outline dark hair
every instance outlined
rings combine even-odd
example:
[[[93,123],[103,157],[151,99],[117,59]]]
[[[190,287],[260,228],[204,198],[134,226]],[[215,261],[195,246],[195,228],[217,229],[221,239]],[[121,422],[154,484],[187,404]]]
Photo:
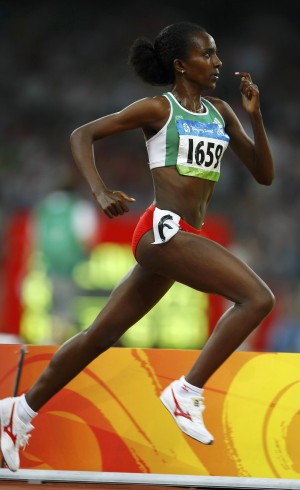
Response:
[[[202,26],[189,22],[179,22],[165,27],[158,35],[153,43],[147,37],[140,37],[135,40],[132,45],[129,52],[128,63],[142,80],[152,85],[168,85],[173,83],[175,79],[173,64],[174,59],[180,59],[185,60],[193,43],[193,35],[200,32],[205,33],[206,31]]]

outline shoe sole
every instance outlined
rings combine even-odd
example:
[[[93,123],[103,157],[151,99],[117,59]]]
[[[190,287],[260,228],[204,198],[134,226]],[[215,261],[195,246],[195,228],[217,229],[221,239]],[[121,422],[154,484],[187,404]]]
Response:
[[[13,472],[15,472],[20,468],[17,468],[15,469],[10,466],[7,460],[4,456],[2,448],[1,447],[2,456],[5,463],[9,470]],[[3,429],[4,431],[2,423],[0,422],[0,437],[2,441]],[[2,410],[0,405],[0,419],[2,422],[3,417],[2,416]]]
[[[167,402],[164,401],[163,396],[162,394],[160,398],[160,399],[163,404],[170,414],[174,420],[177,426],[181,431],[193,439],[205,445],[212,445],[214,441],[214,440],[207,442],[204,441],[199,438],[194,437],[185,430],[178,425],[176,417],[174,416],[172,408],[169,406],[168,406]]]

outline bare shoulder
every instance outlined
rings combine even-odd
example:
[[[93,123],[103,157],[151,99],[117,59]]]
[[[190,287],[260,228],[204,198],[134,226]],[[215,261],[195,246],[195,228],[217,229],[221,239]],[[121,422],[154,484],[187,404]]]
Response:
[[[208,96],[203,97],[210,102],[220,113],[224,119],[226,121],[230,120],[233,116],[233,111],[231,107],[227,102],[222,99],[216,97]]]
[[[231,146],[233,142],[235,140],[247,137],[242,126],[241,122],[239,118],[231,106],[225,101],[221,99],[214,97],[205,97],[219,112],[222,116],[224,120],[226,130],[229,135],[231,139]]]
[[[146,97],[138,100],[134,102],[125,108],[125,110],[134,110],[143,112],[146,111],[149,115],[158,116],[163,116],[169,109],[169,104],[166,97],[162,96]]]
[[[144,129],[145,131],[149,130],[153,130],[155,131],[159,130],[168,118],[170,111],[170,106],[168,100],[163,96],[156,96],[152,97],[148,97],[140,99],[133,103],[128,106],[120,112],[120,118],[125,119],[129,118],[137,123],[137,125]]]

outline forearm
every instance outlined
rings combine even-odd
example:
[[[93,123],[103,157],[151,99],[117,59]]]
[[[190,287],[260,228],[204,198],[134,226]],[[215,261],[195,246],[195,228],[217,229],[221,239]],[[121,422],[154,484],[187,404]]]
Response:
[[[72,155],[75,162],[81,173],[88,183],[93,193],[94,194],[98,194],[100,190],[107,189],[97,169],[95,162],[93,143],[91,135],[85,130],[79,128],[72,132],[70,139],[70,143]]]
[[[266,185],[270,185],[274,179],[274,167],[273,158],[268,138],[265,129],[262,117],[260,111],[259,113],[250,115],[250,119],[252,127],[253,132],[254,146],[254,153],[253,174],[257,181],[262,184]]]

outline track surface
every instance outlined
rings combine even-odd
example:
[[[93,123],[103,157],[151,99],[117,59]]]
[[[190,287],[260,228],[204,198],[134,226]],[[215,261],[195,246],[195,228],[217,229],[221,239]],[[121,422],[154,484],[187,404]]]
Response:
[[[92,490],[96,489],[103,490],[186,490],[187,487],[181,487],[154,485],[128,485],[104,484],[82,483],[78,484],[73,482],[71,483],[48,483],[38,484],[34,483],[5,481],[0,481],[0,486],[1,490],[67,490],[72,489],[77,490],[88,489]],[[201,487],[202,490],[212,490],[212,488],[208,489]],[[236,490],[232,488],[231,490]]]

